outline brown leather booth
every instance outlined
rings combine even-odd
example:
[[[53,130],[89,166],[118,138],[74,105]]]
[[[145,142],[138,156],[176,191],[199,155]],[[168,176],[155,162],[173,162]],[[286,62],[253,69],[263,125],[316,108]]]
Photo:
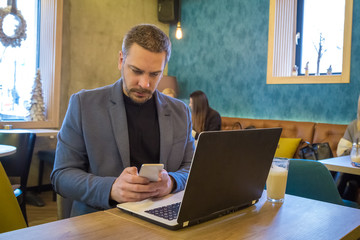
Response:
[[[332,150],[334,157],[337,156],[336,153],[337,146],[346,129],[347,125],[331,124],[320,123],[279,120],[255,119],[242,118],[226,117],[222,117],[222,123],[221,130],[229,130],[241,128],[244,129],[248,127],[252,126],[256,128],[268,128],[279,127],[284,128],[282,132],[281,137],[288,138],[302,138],[302,143],[300,144],[298,149],[306,145],[305,141],[312,143],[328,142]],[[295,157],[299,158],[297,150]]]

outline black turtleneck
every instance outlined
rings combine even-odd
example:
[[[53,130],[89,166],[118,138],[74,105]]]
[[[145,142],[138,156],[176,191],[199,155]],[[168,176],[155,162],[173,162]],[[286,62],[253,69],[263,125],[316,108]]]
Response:
[[[160,135],[158,118],[155,100],[153,97],[146,102],[142,104],[135,103],[127,96],[123,92],[124,99],[127,118],[128,130],[129,135],[130,155],[130,162],[131,166],[135,166],[139,169],[143,163],[159,163],[160,157]]]

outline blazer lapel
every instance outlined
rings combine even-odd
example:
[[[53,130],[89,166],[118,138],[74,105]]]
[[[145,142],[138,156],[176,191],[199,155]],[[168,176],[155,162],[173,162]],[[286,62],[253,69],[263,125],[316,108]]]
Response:
[[[165,168],[167,167],[167,163],[169,156],[172,144],[173,144],[173,137],[171,116],[171,112],[165,100],[159,95],[157,90],[156,89],[154,96],[156,99],[157,108],[160,132],[160,163],[164,164]]]
[[[122,90],[122,80],[120,80],[114,84],[110,98],[111,103],[112,101],[112,106],[110,106],[109,111],[111,122],[111,127],[112,127],[115,139],[124,168],[129,167],[130,165],[130,152],[129,143],[128,130],[126,114],[123,97]]]
[[[122,92],[122,79],[121,81],[116,82],[112,90],[111,98],[112,105],[109,109],[111,124],[113,131],[115,139],[124,168],[130,166],[130,152],[128,130],[126,114]],[[163,163],[166,167],[172,144],[173,144],[173,137],[171,117],[171,112],[165,100],[160,96],[156,89],[154,96],[156,99],[156,103],[158,114],[159,125],[160,131],[160,163]]]

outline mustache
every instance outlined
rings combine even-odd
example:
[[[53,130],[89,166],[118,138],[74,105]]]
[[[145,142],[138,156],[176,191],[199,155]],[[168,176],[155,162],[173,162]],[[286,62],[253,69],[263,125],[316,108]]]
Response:
[[[151,94],[153,93],[149,90],[141,88],[133,88],[128,92],[134,92],[142,94],[147,93],[147,94]]]

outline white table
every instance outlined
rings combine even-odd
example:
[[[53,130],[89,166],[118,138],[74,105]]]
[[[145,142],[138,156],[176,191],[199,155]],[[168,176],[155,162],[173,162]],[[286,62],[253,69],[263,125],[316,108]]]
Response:
[[[352,165],[351,162],[350,156],[340,156],[342,157],[337,157],[328,159],[320,160],[319,162],[323,163],[329,170],[334,171],[352,174],[359,175],[360,175],[360,168]]]
[[[54,129],[8,129],[10,130],[1,129],[0,132],[9,133],[21,133],[26,132],[35,133],[37,137],[44,136],[48,136],[51,138],[52,138],[56,137],[59,131],[60,130]]]
[[[15,153],[16,151],[16,147],[13,146],[0,144],[0,157],[2,157],[10,155]]]

